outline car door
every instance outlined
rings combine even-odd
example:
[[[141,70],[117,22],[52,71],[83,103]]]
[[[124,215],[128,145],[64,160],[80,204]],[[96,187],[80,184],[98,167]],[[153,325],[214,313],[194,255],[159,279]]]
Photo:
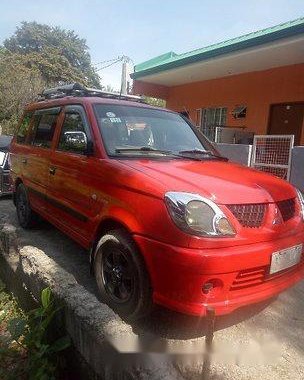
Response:
[[[93,154],[89,154],[84,147],[92,141],[92,135],[86,114],[84,109],[81,105],[65,106],[61,120],[61,127],[57,137],[56,147],[51,156],[49,168],[49,187],[48,192],[49,208],[49,212],[56,218],[56,222],[75,239],[85,246],[89,244],[92,233],[92,219],[98,213],[94,205],[94,173],[98,161]]]
[[[28,191],[31,207],[40,213],[44,214],[47,208],[46,199],[46,195],[49,179],[49,160],[58,117],[60,111],[60,107],[46,109],[36,110],[33,115],[34,119],[31,128],[29,138],[29,146],[27,154],[23,157],[22,161],[24,176],[24,183]]]

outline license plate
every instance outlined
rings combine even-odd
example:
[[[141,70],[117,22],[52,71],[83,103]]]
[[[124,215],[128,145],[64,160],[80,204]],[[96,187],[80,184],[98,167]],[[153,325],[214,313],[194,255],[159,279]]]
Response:
[[[276,273],[283,270],[291,267],[299,263],[301,259],[303,245],[301,244],[295,246],[272,253],[270,269],[270,274]]]

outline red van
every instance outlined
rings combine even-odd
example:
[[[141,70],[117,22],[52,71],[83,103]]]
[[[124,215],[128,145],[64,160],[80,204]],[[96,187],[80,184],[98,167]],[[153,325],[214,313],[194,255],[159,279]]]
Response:
[[[153,302],[184,313],[200,316],[204,315],[207,307],[212,307],[217,315],[228,313],[242,306],[268,299],[303,279],[304,207],[303,195],[290,184],[276,177],[228,162],[215,148],[187,119],[172,111],[149,106],[136,97],[114,95],[75,84],[45,90],[41,99],[27,107],[11,146],[11,173],[14,186],[14,200],[20,225],[25,228],[31,227],[42,216],[90,251],[91,264],[103,299],[117,312],[131,319],[138,318],[149,311]]]

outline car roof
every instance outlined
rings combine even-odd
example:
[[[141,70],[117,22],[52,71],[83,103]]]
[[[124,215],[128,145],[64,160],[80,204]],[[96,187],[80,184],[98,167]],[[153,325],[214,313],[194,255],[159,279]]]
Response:
[[[26,111],[32,111],[40,109],[55,107],[70,105],[82,104],[107,104],[118,105],[139,107],[165,111],[168,112],[174,112],[164,108],[152,106],[145,103],[128,100],[117,99],[105,98],[94,96],[65,96],[65,97],[54,99],[49,99],[37,102],[29,103],[25,108]]]

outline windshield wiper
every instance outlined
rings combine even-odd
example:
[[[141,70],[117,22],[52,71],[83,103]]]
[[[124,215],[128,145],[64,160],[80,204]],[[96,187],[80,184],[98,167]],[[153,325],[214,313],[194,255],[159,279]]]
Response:
[[[138,152],[139,153],[154,153],[167,156],[178,158],[182,158],[190,160],[201,161],[202,159],[203,158],[197,156],[193,156],[193,154],[197,155],[195,154],[205,155],[209,157],[214,158],[213,157],[221,160],[228,161],[228,159],[224,157],[218,156],[209,151],[200,150],[196,149],[192,150],[187,150],[181,151],[177,154],[169,150],[162,150],[147,146],[143,146],[141,147],[125,147],[117,148],[115,149],[115,153],[134,153]]]
[[[218,159],[220,160],[227,161],[229,160],[225,157],[220,156],[215,154],[211,151],[202,150],[198,149],[194,149],[190,150],[184,150],[179,152],[180,155],[187,154],[204,155],[209,157],[213,157]]]
[[[189,156],[185,155],[177,154],[169,150],[162,150],[146,146],[142,146],[144,147],[127,147],[117,148],[116,147],[115,152],[120,154],[125,153],[137,153],[135,152],[144,153],[154,153],[162,155],[168,157],[172,157],[180,159],[184,159],[197,161],[201,161],[201,159],[197,157]]]
[[[125,153],[132,152],[149,152],[162,154],[167,155],[168,155],[174,154],[170,151],[166,150],[162,150],[154,148],[148,146],[144,146],[142,147],[128,147],[116,148],[115,151],[117,153],[122,153],[127,152]]]

